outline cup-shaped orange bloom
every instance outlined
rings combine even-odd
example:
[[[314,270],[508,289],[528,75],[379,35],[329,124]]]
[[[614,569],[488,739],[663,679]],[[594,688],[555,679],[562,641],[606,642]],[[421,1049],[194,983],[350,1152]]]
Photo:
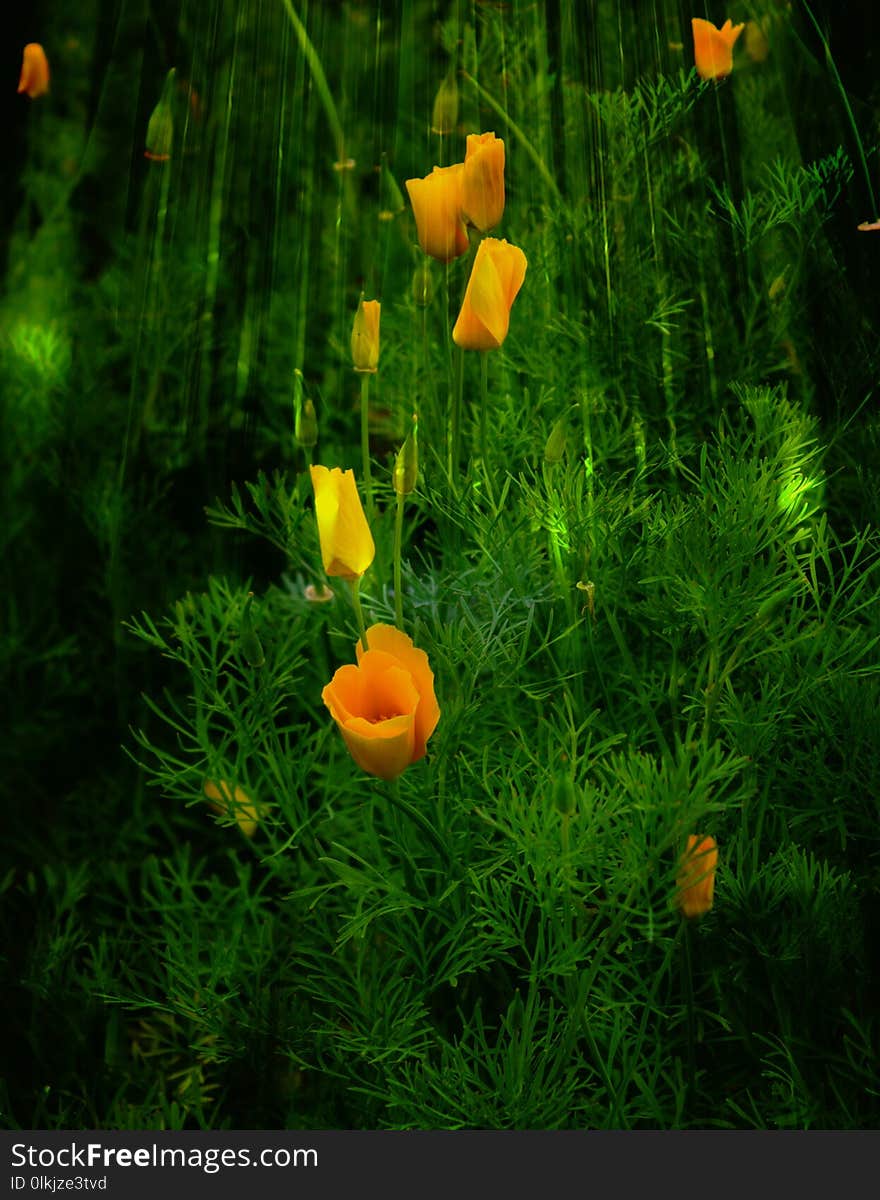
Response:
[[[35,43],[30,43],[24,46],[22,68],[17,93],[26,93],[32,100],[48,92],[50,76],[48,61],[42,45]]]
[[[719,29],[710,22],[699,18],[692,18],[694,45],[695,65],[700,78],[704,80],[720,79],[730,75],[733,68],[733,47],[744,28],[744,22],[734,27],[730,19]]]
[[[312,465],[310,470],[315,496],[315,508],[323,563],[326,574],[350,580],[358,579],[370,567],[375,555],[375,546],[358,493],[353,470],[330,469]]]
[[[420,760],[426,754],[426,745],[439,720],[440,714],[434,691],[434,676],[426,653],[415,647],[411,639],[393,626],[378,623],[366,630],[368,648],[365,652],[359,640],[356,649],[358,664],[340,667],[322,693],[322,698],[337,724],[354,761],[369,774],[387,780],[394,780],[411,764]]]
[[[406,187],[411,201],[416,222],[419,242],[424,252],[441,262],[447,262],[463,254],[468,248],[469,244],[461,210],[461,193],[464,164],[459,163],[445,168],[436,167],[426,178],[406,180]]]
[[[527,267],[526,255],[521,250],[504,240],[485,238],[480,242],[460,312],[453,330],[453,339],[462,349],[477,350],[494,350],[502,344],[508,333],[510,309],[522,285]]]
[[[505,151],[503,140],[496,138],[493,131],[479,135],[473,134],[468,136],[462,181],[461,201],[462,211],[467,220],[483,234],[498,226],[503,216],[505,203],[504,177]]]
[[[214,811],[233,815],[242,833],[248,838],[252,838],[257,830],[260,813],[258,807],[245,790],[237,786],[233,789],[227,781],[221,780],[219,785],[212,780],[207,780],[204,785],[204,793]]]
[[[698,917],[708,912],[713,905],[715,877],[718,859],[717,843],[713,837],[707,836],[700,838],[696,835],[689,835],[687,849],[681,857],[677,883],[676,903],[683,915],[688,918]]]
[[[379,334],[381,305],[379,301],[367,301],[361,300],[355,316],[351,340],[351,350],[354,368],[358,372],[375,373],[378,366],[380,341]]]

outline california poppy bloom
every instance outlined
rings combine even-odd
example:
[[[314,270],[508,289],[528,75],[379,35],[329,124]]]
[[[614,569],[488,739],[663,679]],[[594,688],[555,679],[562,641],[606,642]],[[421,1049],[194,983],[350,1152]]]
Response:
[[[482,234],[496,227],[502,219],[505,203],[504,173],[505,161],[505,150],[503,140],[496,138],[494,132],[468,135],[462,182],[461,202],[463,214]]]
[[[461,193],[464,164],[459,163],[445,168],[437,167],[426,178],[406,180],[406,187],[411,201],[421,248],[427,254],[441,262],[447,262],[464,254],[469,245],[461,209]]]
[[[18,88],[18,93],[26,93],[32,100],[48,92],[49,88],[50,75],[48,61],[42,45],[37,43],[30,43],[24,46],[23,59]]]
[[[379,335],[381,305],[379,301],[365,301],[361,299],[355,316],[351,340],[351,351],[355,371],[362,372],[375,373],[378,367],[380,342]]]
[[[322,691],[322,698],[338,726],[352,758],[367,773],[389,781],[397,778],[410,765],[425,756],[427,742],[439,722],[440,710],[434,693],[434,676],[426,653],[415,647],[411,639],[393,626],[377,624],[366,630],[367,650],[358,642],[356,646],[357,664],[340,667]]]
[[[692,918],[708,913],[713,904],[715,876],[718,858],[717,844],[712,836],[699,837],[691,834],[688,838],[687,848],[680,861],[680,869],[677,879],[676,903],[684,917]]]
[[[260,814],[257,806],[245,790],[237,786],[233,789],[227,781],[221,780],[219,785],[212,780],[207,780],[204,785],[204,793],[214,812],[233,814],[242,834],[251,839],[256,831]]]
[[[510,309],[522,285],[527,267],[526,255],[521,250],[504,240],[484,238],[479,245],[459,316],[453,330],[453,339],[462,349],[479,350],[496,349],[502,344],[508,334]]]
[[[361,577],[374,560],[375,546],[358,493],[353,470],[330,469],[312,465],[310,470],[315,496],[315,507],[324,569],[327,575],[340,577],[352,581]]]
[[[692,18],[695,64],[699,77],[704,80],[720,79],[730,75],[733,68],[733,47],[744,28],[744,22],[734,27],[730,19],[719,29],[710,22],[699,18]]]

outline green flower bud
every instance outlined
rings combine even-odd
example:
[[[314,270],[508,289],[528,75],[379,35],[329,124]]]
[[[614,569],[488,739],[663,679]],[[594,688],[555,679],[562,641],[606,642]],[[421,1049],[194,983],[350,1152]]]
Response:
[[[446,135],[453,132],[458,121],[459,107],[459,92],[456,77],[455,67],[453,65],[441,84],[434,101],[432,117],[432,131],[439,134]]]
[[[407,495],[414,491],[418,476],[417,418],[414,414],[412,429],[398,453],[396,459],[393,474],[393,484],[398,495]]]
[[[545,444],[544,453],[544,461],[549,464],[554,465],[562,461],[566,449],[567,433],[567,413],[561,416],[555,423]]]
[[[240,628],[239,645],[243,656],[249,665],[256,668],[262,667],[265,663],[265,655],[260,641],[253,628],[251,613],[253,598],[252,591],[247,598],[242,616]]]

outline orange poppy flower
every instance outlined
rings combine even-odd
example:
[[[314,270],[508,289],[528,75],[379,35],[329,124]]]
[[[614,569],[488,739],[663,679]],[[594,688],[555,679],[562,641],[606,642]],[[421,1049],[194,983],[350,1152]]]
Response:
[[[327,575],[353,580],[361,577],[371,564],[375,555],[375,545],[359,496],[353,470],[330,469],[312,465],[310,471],[315,497],[315,507],[323,564]]]
[[[684,917],[693,918],[707,913],[713,906],[715,877],[718,858],[717,843],[711,835],[699,838],[695,835],[689,835],[687,848],[680,861],[680,869],[677,879],[676,903]]]
[[[361,299],[354,321],[351,339],[351,351],[355,371],[362,372],[375,373],[378,367],[380,342],[379,335],[381,305],[379,301],[365,301]]]
[[[521,250],[504,240],[485,238],[480,242],[460,312],[453,331],[453,339],[462,349],[479,350],[496,349],[502,344],[508,334],[510,309],[522,285],[527,267],[526,255]]]
[[[24,46],[22,68],[17,93],[26,93],[32,100],[48,92],[49,88],[50,75],[48,61],[42,45],[35,43],[30,43]]]
[[[322,698],[338,726],[352,758],[367,773],[389,781],[398,777],[410,765],[425,756],[427,742],[439,722],[440,710],[434,693],[434,676],[426,653],[415,647],[409,637],[393,626],[376,623],[365,632],[369,649],[364,651],[360,641],[356,644],[357,664],[340,667],[322,691]]]
[[[503,217],[505,202],[504,173],[505,161],[504,141],[496,138],[493,131],[479,135],[473,134],[468,136],[462,181],[462,211],[469,222],[484,234],[497,226]]]
[[[744,28],[744,22],[734,27],[730,19],[719,29],[710,22],[699,18],[692,18],[692,26],[694,45],[695,65],[700,78],[704,80],[720,79],[730,75],[733,68],[733,47]]]
[[[204,793],[213,811],[220,813],[229,813],[234,816],[241,831],[247,838],[252,838],[256,831],[260,814],[257,806],[245,790],[237,786],[233,790],[227,781],[221,780],[219,785],[212,780],[205,780]]]
[[[464,164],[460,163],[444,168],[436,167],[426,178],[406,180],[406,185],[416,222],[419,242],[423,251],[440,262],[447,262],[458,257],[468,249],[469,244],[461,210],[461,189]]]

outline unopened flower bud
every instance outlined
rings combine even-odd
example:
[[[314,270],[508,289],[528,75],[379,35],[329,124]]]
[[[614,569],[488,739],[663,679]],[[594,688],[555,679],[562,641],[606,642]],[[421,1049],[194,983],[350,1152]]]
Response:
[[[265,657],[262,645],[253,627],[251,615],[251,608],[254,594],[250,592],[247,598],[242,616],[240,628],[239,644],[243,656],[249,665],[256,668],[262,667],[265,663]]]
[[[567,435],[567,414],[563,414],[555,423],[546,441],[544,451],[544,461],[549,464],[554,465],[560,462],[563,458],[566,447]]]
[[[310,398],[304,397],[298,407],[295,418],[294,436],[298,445],[306,449],[314,447],[318,440],[318,424],[314,404]]]
[[[432,131],[438,134],[445,135],[453,132],[458,121],[459,105],[459,92],[456,77],[455,67],[452,67],[438,89],[433,106],[432,119]]]
[[[412,429],[398,453],[396,459],[393,474],[393,484],[398,495],[407,495],[414,491],[418,476],[417,419],[414,415]]]

